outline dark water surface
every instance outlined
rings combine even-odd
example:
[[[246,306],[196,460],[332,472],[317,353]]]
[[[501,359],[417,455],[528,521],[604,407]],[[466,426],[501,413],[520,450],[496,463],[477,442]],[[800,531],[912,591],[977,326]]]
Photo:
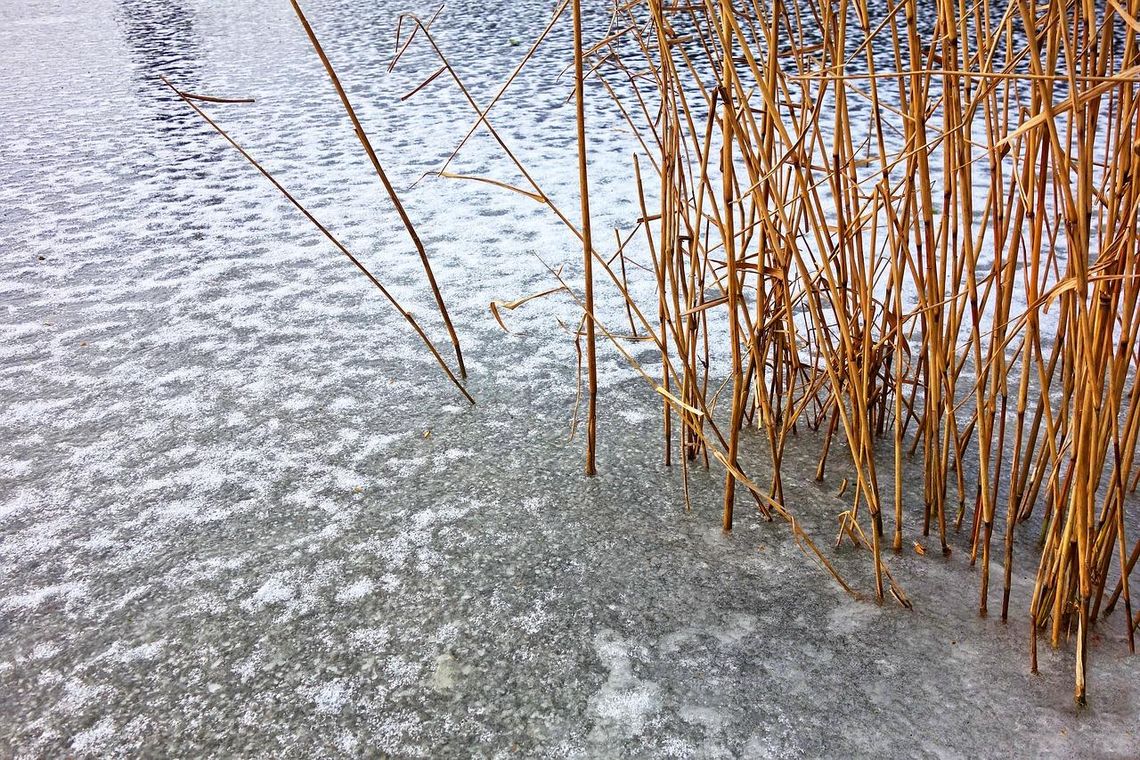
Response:
[[[574,343],[555,319],[574,325],[575,306],[563,296],[509,314],[506,335],[486,307],[552,286],[543,262],[575,261],[575,242],[536,204],[485,186],[430,179],[403,194],[428,246],[464,344],[476,407],[467,407],[386,302],[271,187],[155,80],[162,73],[192,91],[257,98],[255,105],[207,107],[330,226],[440,338],[443,334],[416,257],[286,3],[33,0],[0,4],[0,756],[748,756],[1136,756],[1140,661],[1128,657],[1117,618],[1103,630],[1090,667],[1092,707],[1078,714],[1071,703],[1071,655],[1042,651],[1043,676],[1027,674],[1026,612],[1034,567],[1019,567],[1012,624],[975,618],[976,581],[960,536],[953,558],[899,556],[894,570],[916,605],[914,612],[851,600],[789,541],[786,528],[745,515],[730,538],[718,530],[719,476],[694,475],[692,514],[683,512],[679,474],[660,466],[656,399],[613,350],[602,352],[601,476],[589,482],[580,475],[582,441],[566,441],[574,399]],[[439,165],[471,120],[458,91],[442,80],[405,104],[398,99],[437,66],[421,43],[388,75],[396,12],[429,6],[324,0],[306,5],[399,188]],[[525,76],[494,122],[565,208],[574,209],[576,180],[562,28],[550,62]],[[437,23],[440,41],[478,98],[485,99],[550,14],[545,2],[451,2]],[[593,159],[598,230],[636,214],[621,193],[632,147],[619,130],[598,132]],[[834,535],[839,467],[825,485],[812,482],[814,441],[804,442],[803,479],[788,478],[789,500],[825,547]],[[502,164],[495,145],[481,136],[453,169],[478,175]],[[866,555],[840,549],[835,562],[867,592]]]

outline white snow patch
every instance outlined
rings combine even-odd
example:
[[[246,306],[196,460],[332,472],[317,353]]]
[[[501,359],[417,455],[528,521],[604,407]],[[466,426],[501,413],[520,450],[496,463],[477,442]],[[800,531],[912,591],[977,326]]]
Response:
[[[166,643],[162,640],[143,644],[127,650],[120,652],[115,655],[115,660],[121,663],[130,663],[154,658]]]
[[[303,687],[301,692],[314,702],[316,712],[324,714],[332,714],[339,713],[347,702],[351,695],[351,688],[341,680],[334,680],[315,687]]]
[[[278,578],[269,578],[243,606],[258,609],[271,605],[288,601],[295,596],[295,589]]]
[[[72,748],[80,752],[90,752],[96,750],[105,745],[115,732],[114,722],[108,717],[104,717],[92,727],[75,735],[71,744]]]
[[[662,703],[659,686],[655,683],[637,678],[633,673],[629,644],[612,631],[604,631],[595,636],[594,646],[598,656],[610,670],[607,682],[589,699],[589,710],[595,719],[595,727],[591,737],[592,741],[607,744],[618,738],[630,739],[640,736],[645,732],[647,725],[661,709]]]
[[[390,638],[390,633],[387,627],[381,627],[379,628],[371,628],[359,629],[352,631],[349,635],[350,641],[355,645],[361,648],[376,651],[381,651]]]
[[[40,588],[24,594],[6,597],[3,601],[3,606],[8,609],[35,609],[48,600],[57,597],[61,597],[67,602],[73,601],[84,598],[88,595],[87,585],[79,582],[70,582]]]
[[[357,601],[363,598],[372,592],[375,588],[375,584],[370,578],[361,578],[349,586],[342,589],[336,596],[337,601],[343,603]]]
[[[40,660],[49,659],[62,650],[57,644],[46,642],[40,642],[35,645],[31,653],[31,658],[35,660]]]

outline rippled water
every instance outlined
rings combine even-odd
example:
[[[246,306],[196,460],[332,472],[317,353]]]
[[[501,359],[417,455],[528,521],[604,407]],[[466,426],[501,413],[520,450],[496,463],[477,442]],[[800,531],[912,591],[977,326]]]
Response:
[[[1027,675],[1025,610],[1033,568],[1019,568],[1012,625],[974,618],[975,580],[962,550],[949,560],[900,556],[894,568],[917,606],[913,613],[850,600],[788,541],[786,529],[746,517],[730,538],[717,527],[719,476],[694,475],[694,512],[683,512],[679,474],[660,467],[654,397],[613,351],[603,352],[600,478],[580,476],[582,441],[567,441],[574,400],[574,344],[557,320],[573,325],[577,311],[565,296],[508,314],[509,335],[495,324],[487,305],[552,287],[544,261],[573,273],[577,247],[538,205],[485,186],[429,179],[402,193],[430,253],[463,342],[477,407],[467,406],[380,295],[257,174],[156,81],[162,73],[190,91],[257,98],[255,105],[207,107],[361,256],[438,338],[444,337],[413,248],[363,156],[287,3],[34,0],[0,6],[0,531],[0,755],[540,755],[785,756],[797,754],[1128,754],[1135,751],[1139,668],[1110,624],[1092,656],[1092,709],[1075,715],[1069,694],[1071,657],[1043,652],[1043,677]],[[434,7],[326,0],[306,5],[397,187],[438,166],[470,123],[468,105],[443,79],[407,103],[398,100],[436,67],[422,43],[389,75],[396,12]],[[563,30],[546,63],[525,76],[493,121],[564,207],[575,209],[575,171]],[[485,100],[550,14],[545,2],[452,2],[436,24],[440,42],[477,98]],[[629,167],[628,135],[602,130],[592,147],[597,230],[636,216],[620,189]],[[785,486],[822,545],[833,535],[837,481],[815,485],[806,443],[804,477]],[[495,145],[483,135],[465,150],[454,170],[478,175],[501,163]],[[838,552],[836,563],[866,590],[865,556]]]

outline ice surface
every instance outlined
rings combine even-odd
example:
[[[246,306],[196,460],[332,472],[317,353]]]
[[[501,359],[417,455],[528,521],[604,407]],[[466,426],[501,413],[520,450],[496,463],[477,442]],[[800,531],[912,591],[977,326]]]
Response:
[[[952,558],[900,556],[893,567],[917,607],[912,613],[850,600],[789,541],[785,528],[746,515],[729,538],[718,531],[719,476],[694,475],[694,512],[683,512],[679,475],[660,466],[655,397],[612,350],[603,351],[599,478],[581,477],[582,442],[566,440],[574,396],[574,343],[559,325],[578,316],[570,299],[556,296],[507,314],[510,336],[499,329],[487,306],[552,287],[541,258],[575,280],[576,244],[537,204],[485,186],[430,179],[404,192],[462,336],[477,407],[469,409],[381,297],[238,157],[156,83],[162,73],[191,91],[258,98],[253,106],[210,106],[222,122],[360,255],[440,340],[444,335],[412,247],[365,161],[287,3],[35,0],[0,5],[0,442],[0,756],[568,756],[1136,755],[1140,664],[1126,652],[1116,620],[1100,631],[1090,668],[1092,707],[1079,714],[1070,702],[1071,657],[1043,650],[1041,677],[1028,675],[1025,607],[1033,568],[1018,566],[1012,623],[975,618],[975,578],[961,549]],[[318,0],[306,5],[396,185],[404,189],[443,159],[470,122],[466,104],[442,79],[412,100],[398,100],[435,67],[421,44],[392,76],[385,73],[397,11],[433,12],[425,3]],[[574,209],[576,178],[562,32],[549,62],[529,73],[492,119],[563,207]],[[451,2],[436,26],[440,41],[478,98],[486,98],[523,49],[549,16],[550,3]],[[630,138],[615,125],[592,144],[597,231],[636,215],[621,188],[629,170]],[[840,467],[820,486],[805,476],[785,484],[807,526],[825,545],[834,532]],[[484,134],[461,155],[456,172],[500,172],[499,152]],[[866,589],[866,557],[840,549],[835,562]]]

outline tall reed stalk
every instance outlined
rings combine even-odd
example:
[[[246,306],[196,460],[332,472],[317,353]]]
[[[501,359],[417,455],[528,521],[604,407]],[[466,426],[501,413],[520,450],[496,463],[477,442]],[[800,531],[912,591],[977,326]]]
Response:
[[[584,264],[584,314],[586,345],[587,371],[586,457],[584,470],[587,476],[594,476],[596,472],[597,385],[596,332],[594,317],[594,289],[591,224],[590,217],[587,146],[585,113],[584,64],[581,5],[580,0],[572,0],[573,37],[574,53],[576,127],[581,216],[581,236]]]

